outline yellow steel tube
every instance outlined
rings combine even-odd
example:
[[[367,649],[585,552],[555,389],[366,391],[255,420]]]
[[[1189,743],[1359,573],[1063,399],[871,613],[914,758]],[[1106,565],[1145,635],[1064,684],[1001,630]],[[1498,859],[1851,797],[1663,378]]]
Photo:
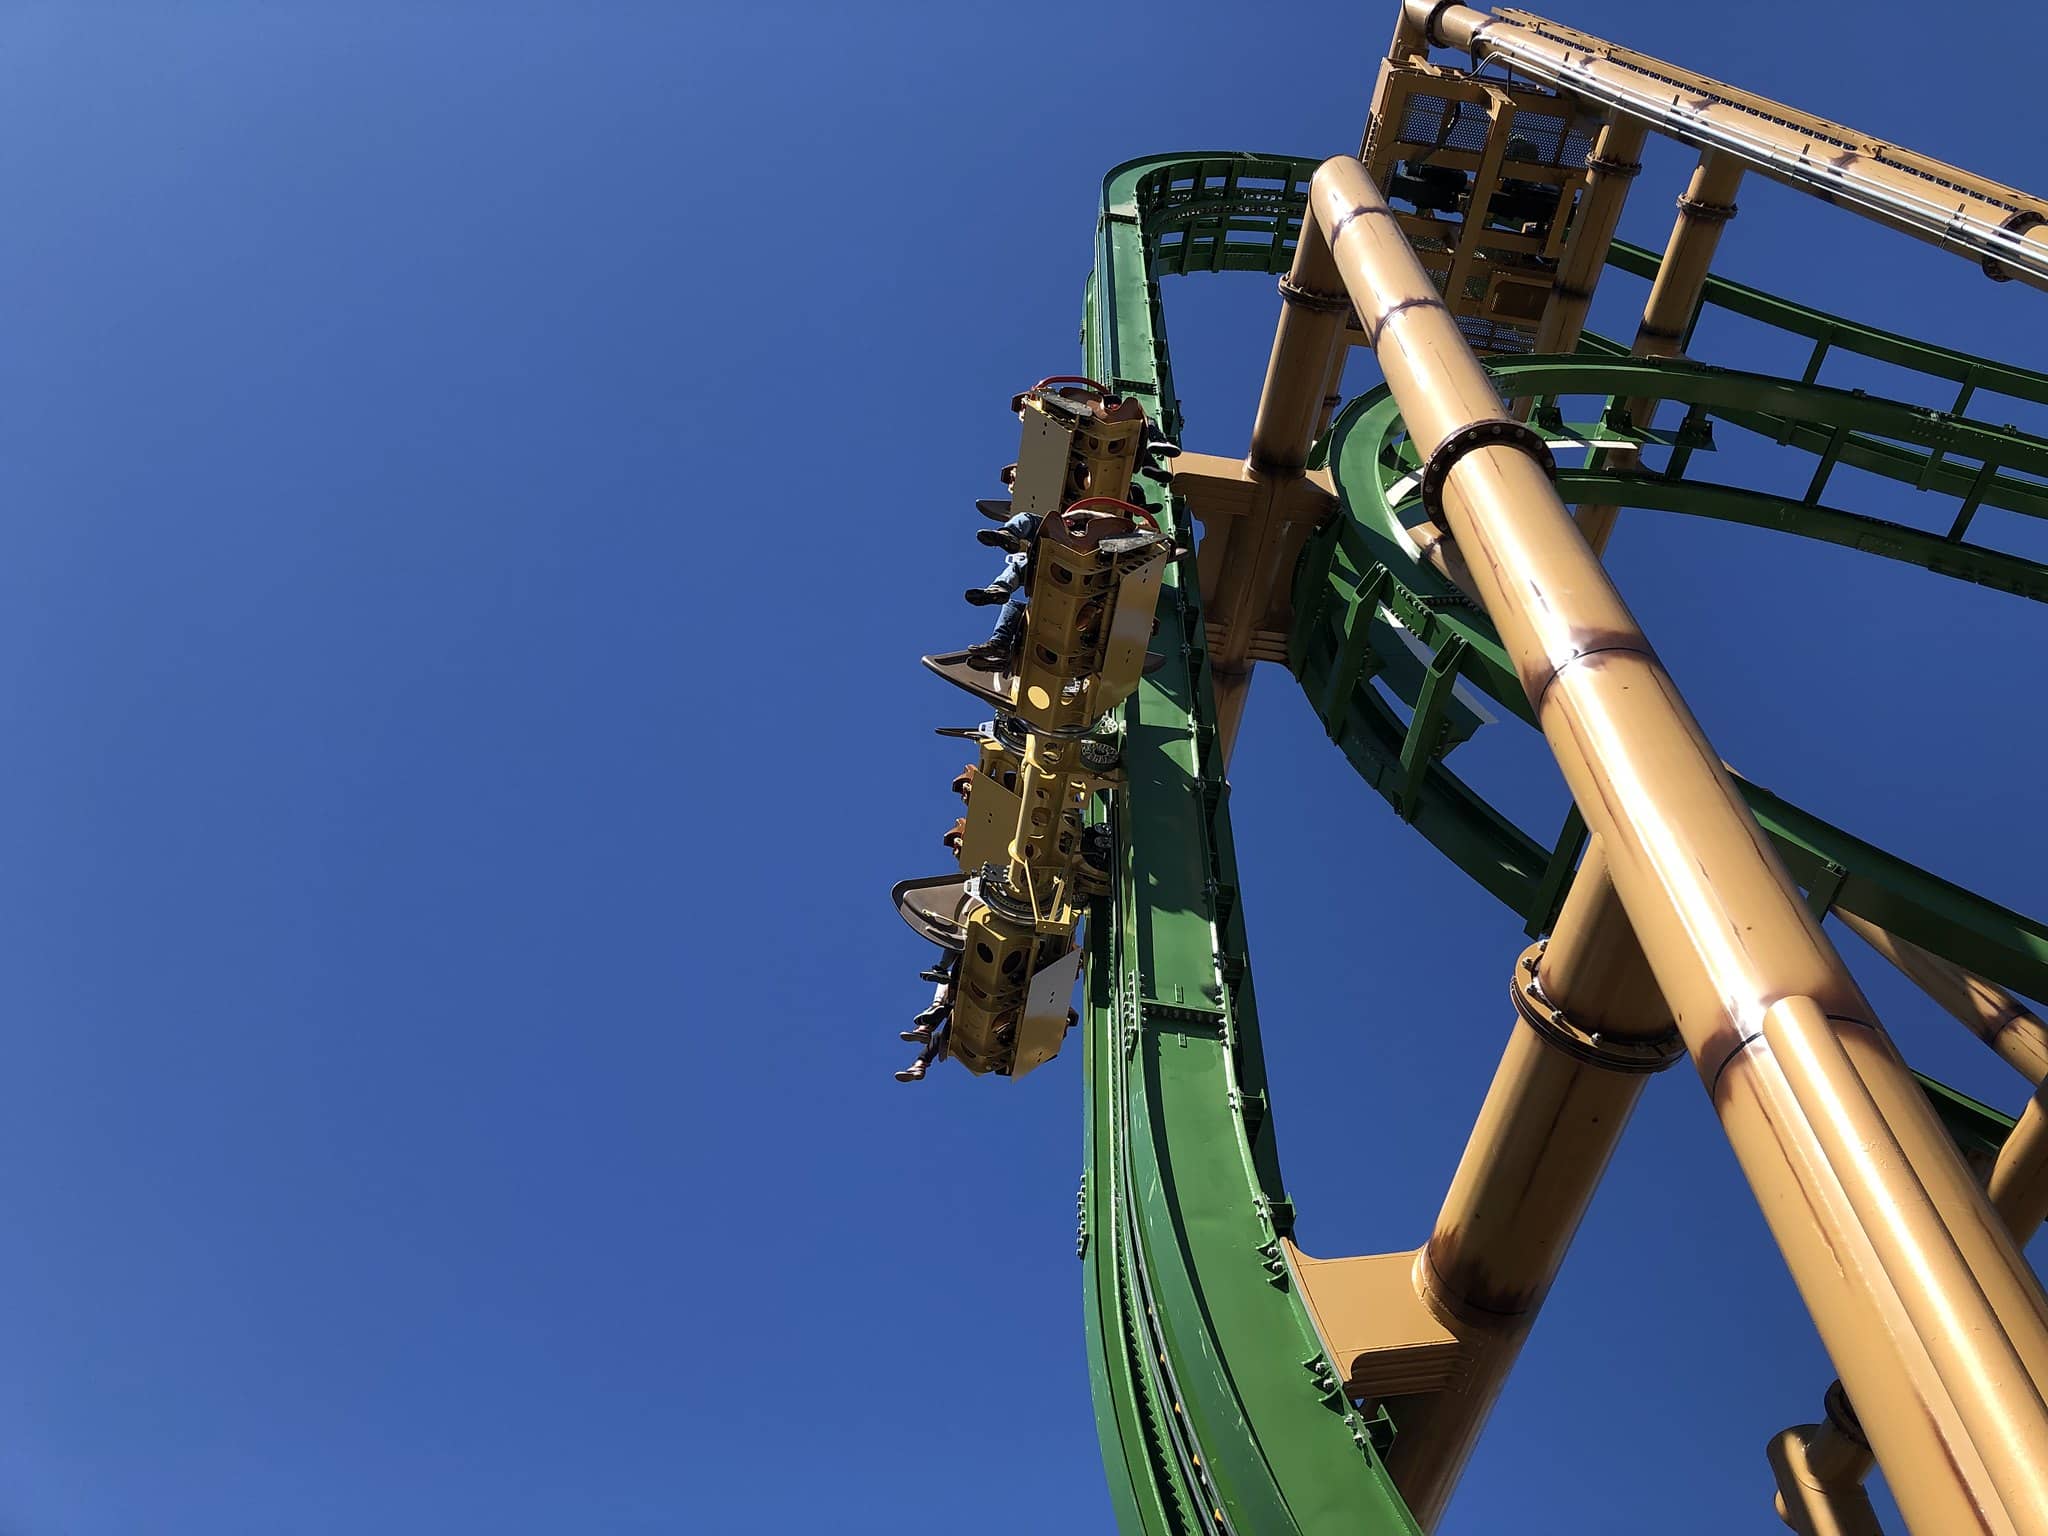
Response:
[[[1872,1469],[1874,1458],[1840,1381],[1832,1382],[1824,1395],[1824,1417],[1813,1435],[1807,1437],[1807,1459],[1810,1471],[1826,1486],[1859,1485]]]
[[[1573,882],[1538,969],[1539,989],[1588,1030],[1628,1041],[1667,1037],[1673,1027],[1671,1016],[1607,871],[1603,846],[1595,838]]]
[[[2048,1078],[2048,1025],[2010,993],[1858,916],[1838,909],[1836,916],[2035,1085]]]
[[[2038,1386],[2048,1382],[2048,1301],[2043,1298],[2040,1283],[2018,1248],[2025,1238],[2016,1236],[1955,1150],[1954,1143],[1888,1038],[1872,1029],[1842,1032],[1840,1043],[1913,1172],[1940,1209],[1946,1231],[1967,1262],[1974,1277],[2001,1318],[2012,1319],[2030,1311],[2042,1320],[2042,1329],[2015,1329],[2012,1338],[2027,1376]],[[2048,1452],[2047,1441],[2035,1453]]]
[[[1601,128],[1587,162],[1588,177],[1554,282],[1554,293],[1531,349],[1538,354],[1569,353],[1576,346],[1612,242],[1631,182],[1640,168],[1639,159],[1648,131],[1640,119],[1618,117]]]
[[[1677,204],[1679,212],[1649,295],[1632,352],[1639,356],[1664,356],[1679,353],[1686,328],[1699,301],[1724,226],[1735,213],[1734,198],[1742,177],[1743,165],[1735,158],[1710,152],[1702,156]]]
[[[1882,1531],[1859,1474],[1844,1477],[1820,1465],[1832,1457],[1835,1447],[1828,1424],[1788,1428],[1770,1442],[1766,1451],[1778,1484],[1777,1513],[1798,1536],[1882,1536]]]
[[[1322,399],[1311,434],[1311,443],[1319,439],[1328,431],[1337,411],[1342,404],[1342,383],[1349,356],[1349,346],[1344,337],[1344,328],[1340,326],[1339,341],[1333,350]]]
[[[1423,1300],[1459,1336],[1467,1362],[1459,1384],[1402,1406],[1387,1467],[1410,1510],[1426,1531],[1439,1519],[1542,1304],[1656,1059],[1654,1043],[1671,1035],[1671,1022],[1611,884],[1596,872],[1577,879],[1535,969],[1533,993],[1525,970],[1516,973],[1518,995],[1546,1001],[1575,1025],[1618,1044],[1602,1061],[1600,1048],[1536,1026],[1543,1013],[1525,1002],[1428,1242],[1417,1256],[1413,1279]]]
[[[1882,1115],[1867,1098],[1847,1050],[1812,997],[1789,997],[1764,1009],[1763,1038],[1785,1079],[1881,1270],[1895,1287],[1914,1333],[1923,1341],[1971,1439],[1985,1455],[1990,1481],[2009,1513],[2048,1523],[2048,1474],[2039,1453],[2048,1443],[2048,1414],[2021,1355],[2048,1356],[2048,1330],[2015,1327],[2026,1319],[1999,1317],[1980,1281],[1943,1225],[1942,1213]],[[1978,1226],[1992,1237],[2004,1236],[1987,1207]],[[1956,1213],[1966,1222],[1976,1213]]]
[[[1991,1203],[2008,1227],[2016,1244],[2025,1245],[2048,1219],[2048,1083],[2035,1092],[1998,1157],[1992,1173],[1988,1192]]]
[[[1839,911],[1837,915],[2037,1084],[2043,1079],[2048,1050],[2041,1021],[2003,989],[1855,915]],[[1780,1512],[1797,1531],[1809,1529],[1800,1519],[1812,1520],[1817,1531],[1829,1530],[1818,1512],[1822,1505],[1855,1530],[1852,1517],[1868,1500],[1848,1491],[1847,1482],[1860,1482],[1868,1469],[1868,1447],[1854,1426],[1839,1380],[1829,1391],[1829,1417],[1821,1425],[1794,1427],[1772,1442],[1769,1453],[1781,1487]],[[2048,1215],[2048,1088],[2038,1088],[1999,1156],[1986,1194],[2017,1248],[2026,1246]],[[1923,1154],[1916,1167],[1935,1162]],[[1838,1466],[1849,1470],[1838,1476],[1828,1469]],[[2042,1375],[2037,1361],[2032,1368],[2037,1381]],[[1805,1436],[1795,1444],[1785,1436]]]
[[[2037,1282],[2007,1316],[1986,1295],[2023,1267],[1950,1148],[1912,1149],[1950,1164],[1940,1207],[1865,1083],[1877,1076],[1895,1103],[1911,1092],[1910,1077],[1886,1049],[1852,1063],[1837,1033],[1875,1033],[1873,1018],[1592,552],[1574,530],[1543,469],[1512,437],[1515,430],[1362,164],[1342,156],[1317,171],[1309,199],[1419,452],[1434,469],[1445,515],[1587,823],[1603,843],[1616,889],[1809,1305],[1914,1524],[1926,1532],[1954,1504],[1941,1490],[1959,1485],[1983,1528],[2048,1533],[2048,1409],[2021,1361],[2048,1357],[2048,1322]],[[1871,1369],[1857,1328],[1872,1305],[1904,1329],[1884,1334],[1871,1354],[1896,1356],[1900,1371]],[[1979,1276],[1943,1219],[1988,1236],[1994,1274]],[[1843,1274],[1869,1298],[1864,1307],[1835,1306]],[[1818,1264],[1803,1229],[1816,1230],[1828,1257]],[[1959,1422],[1967,1447],[1943,1431]]]
[[[1702,294],[1723,227],[1735,212],[1733,199],[1741,178],[1742,166],[1732,158],[1710,154],[1702,157],[1678,203],[1679,210],[1632,346],[1632,355],[1646,357],[1679,355],[1686,329]],[[1581,532],[1595,552],[1605,550],[1620,509],[1611,505],[1586,505],[1576,512]],[[1627,399],[1622,409],[1639,428],[1651,426],[1657,402],[1652,396]],[[1640,464],[1640,452],[1631,448],[1604,452],[1601,463],[1607,469],[1628,470]]]
[[[1426,16],[1417,17],[1404,5],[1398,14],[1395,32],[1387,50],[1387,60],[1404,60],[1426,57],[1428,50]]]
[[[1305,466],[1334,353],[1341,349],[1350,306],[1326,239],[1312,221],[1305,218],[1289,272],[1281,284],[1283,304],[1251,433],[1249,460],[1253,470],[1265,475],[1300,474]]]
[[[1870,1451],[1855,1421],[1839,1380],[1828,1389],[1828,1417],[1819,1425],[1793,1427],[1773,1440],[1767,1450],[1780,1487],[1779,1512],[1794,1530],[1819,1536],[1875,1530],[1875,1518],[1859,1485],[1870,1469]],[[1990,1204],[2017,1246],[2025,1246],[2048,1217],[2048,1085],[2037,1090],[1999,1156],[1988,1189]],[[1883,938],[1901,943],[1879,929]]]
[[[1895,1297],[1876,1292],[1842,1262],[1843,1256],[1815,1222],[1798,1218],[1806,1211],[1800,1177],[1825,1175],[1791,1159],[1793,1177],[1756,1190],[1790,1270],[1802,1277],[1801,1292],[1816,1317],[1825,1311],[1835,1320],[1842,1340],[1857,1356],[1856,1375],[1865,1390],[1892,1404],[1916,1404],[1928,1415],[1927,1438],[1938,1458],[1953,1460],[1953,1468],[1921,1461],[1903,1466],[1894,1456],[1891,1483],[1915,1530],[1931,1533],[2009,1531],[2013,1527],[1994,1510],[1987,1515],[1972,1493],[1988,1476],[1953,1407],[1935,1381],[1931,1362],[1911,1335]],[[1732,1144],[1755,1145],[1769,1137],[1779,1111],[1763,1097],[1729,1098],[1720,1108]],[[1838,1382],[1833,1389],[1844,1415],[1854,1421]],[[1830,1456],[1833,1464],[1846,1463],[1848,1447],[1840,1446]],[[1815,1447],[1815,1454],[1829,1455],[1826,1447]],[[1836,1416],[1831,1399],[1828,1418]]]
[[[1350,305],[1326,244],[1311,220],[1305,220],[1289,273],[1280,283],[1283,304],[1252,429],[1247,463],[1248,477],[1260,490],[1260,498],[1245,516],[1230,519],[1229,543],[1214,568],[1219,571],[1217,591],[1204,593],[1205,610],[1226,624],[1225,642],[1211,656],[1220,752],[1227,763],[1241,719],[1251,680],[1250,646],[1259,615],[1251,611],[1260,592],[1261,541],[1285,485],[1302,477],[1333,378],[1342,367]]]
[[[1430,1239],[1416,1257],[1414,1282],[1425,1303],[1458,1334],[1466,1360],[1459,1384],[1401,1406],[1398,1433],[1385,1461],[1389,1474],[1422,1529],[1431,1531],[1443,1514],[1642,1089],[1643,1077],[1621,1075],[1566,1056],[1524,1021],[1517,1020]]]

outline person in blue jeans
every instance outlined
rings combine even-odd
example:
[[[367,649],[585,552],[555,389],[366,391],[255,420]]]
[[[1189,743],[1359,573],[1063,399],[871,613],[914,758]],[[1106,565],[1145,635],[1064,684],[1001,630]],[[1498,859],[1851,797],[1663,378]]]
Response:
[[[969,665],[977,670],[998,671],[1006,670],[1025,632],[1027,589],[1034,543],[1041,523],[1040,514],[1019,511],[1004,519],[1000,528],[979,531],[977,541],[1006,551],[1004,567],[987,586],[966,591],[966,601],[978,606],[1003,605],[988,642],[968,648]],[[992,515],[1006,503],[976,503],[986,515]]]
[[[1021,512],[1006,518],[1000,528],[982,530],[977,535],[977,541],[1006,551],[1004,568],[986,587],[967,590],[965,596],[969,603],[980,606],[1008,603],[1023,585],[1029,570],[1032,549],[1041,521],[1039,514]]]
[[[972,670],[999,672],[1008,671],[1025,632],[1027,619],[1026,594],[1019,593],[1004,604],[987,642],[967,648],[967,664]]]
[[[1002,519],[1002,527],[978,532],[978,541],[1007,551],[1004,568],[987,586],[966,591],[966,600],[978,606],[1004,605],[988,641],[968,649],[967,662],[976,671],[1006,672],[1024,635],[1032,552],[1041,521],[1039,514],[1017,513],[1003,517],[1011,503],[991,500],[976,503],[985,516]],[[1135,488],[1130,503],[1156,515],[1156,507]]]

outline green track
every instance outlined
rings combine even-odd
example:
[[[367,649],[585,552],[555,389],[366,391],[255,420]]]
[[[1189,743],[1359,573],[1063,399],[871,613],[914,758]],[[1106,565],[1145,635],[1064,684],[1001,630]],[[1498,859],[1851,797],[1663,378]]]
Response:
[[[1374,1450],[1394,1427],[1347,1402],[1300,1298],[1280,1239],[1292,1230],[1268,1100],[1198,594],[1174,569],[1161,599],[1158,647],[1169,659],[1123,710],[1128,783],[1109,810],[1119,850],[1117,891],[1090,924],[1084,1055],[1087,1127],[1080,1238],[1093,1395],[1111,1496],[1124,1532],[1391,1533],[1417,1530]],[[1961,415],[1978,393],[2048,402],[2048,377],[1872,330],[1716,278],[1703,301],[1815,342],[1801,380],[1628,358],[1624,347],[1589,336],[1575,357],[1490,359],[1505,396],[1538,398],[1533,421],[1552,438],[1635,442],[1665,467],[1622,475],[1588,464],[1559,472],[1562,498],[1723,519],[1823,540],[2038,600],[2048,600],[2048,567],[1965,538],[1979,506],[2048,517],[2048,442]],[[1415,465],[1392,400],[1380,389],[1350,404],[1324,444],[1344,508],[1310,543],[1296,577],[1290,663],[1335,745],[1399,815],[1541,935],[1557,913],[1585,838],[1577,816],[1540,838],[1512,824],[1444,765],[1481,722],[1452,692],[1460,680],[1526,723],[1530,711],[1490,623],[1408,550],[1399,532]],[[1085,371],[1140,400],[1179,434],[1157,278],[1187,272],[1285,272],[1315,160],[1195,153],[1128,162],[1106,178],[1084,320]],[[1850,910],[2018,992],[2048,997],[2048,929],[1899,860],[1754,785],[1743,785],[1751,807],[1819,912]],[[1719,484],[1696,474],[1716,427],[1760,435],[1812,459],[1810,489],[1798,501]],[[1822,500],[1833,466],[1847,463],[1956,500],[1951,530],[1943,536],[1828,507]],[[1946,414],[1825,387],[1817,378],[1833,350],[1879,359],[1958,387]],[[1928,1087],[1953,1132],[1977,1149],[1997,1145],[2011,1121],[1932,1083]],[[1648,433],[1619,414],[1617,402],[1644,395],[1685,404],[1677,430]],[[1607,401],[1599,421],[1567,424],[1552,402],[1587,395]],[[1618,245],[1612,264],[1641,275],[1655,270],[1652,254]]]

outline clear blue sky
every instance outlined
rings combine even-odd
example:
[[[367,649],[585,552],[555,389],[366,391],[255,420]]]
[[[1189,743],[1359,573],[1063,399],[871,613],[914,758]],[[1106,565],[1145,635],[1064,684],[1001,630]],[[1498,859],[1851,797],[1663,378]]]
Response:
[[[1157,150],[1355,148],[1392,4],[1111,8],[357,4],[14,6],[0,25],[0,492],[0,955],[0,1530],[12,1536],[323,1533],[1104,1531],[1108,1523],[1085,1377],[1072,1223],[1080,1139],[1077,1060],[1013,1085],[944,1071],[915,1091],[889,1081],[924,954],[886,904],[892,880],[936,868],[956,753],[928,732],[971,715],[914,660],[977,632],[956,591],[989,567],[969,505],[1012,452],[1011,390],[1071,365],[1098,182],[1110,163]],[[1644,514],[1615,545],[1622,583],[1728,757],[1842,823],[2026,910],[2044,911],[2038,609],[1852,556]],[[1235,769],[1238,843],[1288,1174],[1313,1251],[1388,1249],[1420,1240],[1502,1042],[1516,928],[1353,781],[1283,673],[1260,677]],[[1444,1531],[1774,1531],[1761,1443],[1813,1414],[1829,1373],[1694,1080],[1656,1081]],[[1561,17],[2019,183],[2037,182],[2039,21],[2006,12],[1959,95],[1916,86],[1927,12],[1744,5],[1634,8],[1577,0]],[[2041,357],[2043,296],[1759,185],[1724,242],[1723,269],[1856,315],[2024,360]],[[1267,281],[1205,279],[1167,294],[1193,447],[1241,452],[1276,306]],[[1864,965],[1908,1053],[2007,1108],[2023,1094],[1989,1054]],[[1660,241],[1685,161],[1659,154],[1624,229]],[[1532,741],[1502,736],[1503,798],[1560,803]]]

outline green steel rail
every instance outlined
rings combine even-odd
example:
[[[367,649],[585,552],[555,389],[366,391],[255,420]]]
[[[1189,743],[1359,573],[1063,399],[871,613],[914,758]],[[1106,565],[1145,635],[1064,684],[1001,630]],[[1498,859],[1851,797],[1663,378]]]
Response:
[[[1292,1280],[1280,1240],[1292,1227],[1274,1150],[1211,696],[1198,592],[1172,571],[1160,602],[1160,644],[1168,662],[1124,708],[1126,787],[1113,806],[1121,869],[1110,910],[1091,923],[1084,1055],[1088,1110],[1082,1218],[1091,1372],[1111,1497],[1124,1532],[1351,1533],[1416,1531],[1371,1447],[1374,1428],[1347,1402]],[[1285,270],[1312,162],[1217,156],[1129,163],[1107,180],[1083,338],[1089,369],[1178,426],[1153,271]]]
[[[1292,1230],[1267,1094],[1198,590],[1174,567],[1160,601],[1159,645],[1168,662],[1123,708],[1125,784],[1107,811],[1118,845],[1116,889],[1090,925],[1084,1037],[1085,1151],[1079,1229],[1093,1394],[1113,1507],[1125,1533],[1341,1533],[1383,1536],[1417,1530],[1378,1458],[1394,1427],[1349,1403],[1305,1308],[1282,1241]],[[2048,377],[1932,348],[1712,279],[1705,300],[1817,341],[1801,381],[1631,358],[1593,337],[1578,357],[1493,360],[1504,393],[1537,398],[1532,418],[1552,439],[1670,449],[1662,470],[1562,469],[1563,498],[1719,518],[1835,543],[2045,601],[2048,568],[1964,537],[1977,505],[2048,516],[2048,442],[1959,416],[1974,390],[2048,401]],[[1540,935],[1555,917],[1585,838],[1576,814],[1548,841],[1525,833],[1447,769],[1444,759],[1481,724],[1452,687],[1461,680],[1524,721],[1530,712],[1490,623],[1415,554],[1401,532],[1415,466],[1390,398],[1378,390],[1348,407],[1326,443],[1343,509],[1303,552],[1289,662],[1336,745],[1398,813]],[[1180,431],[1156,278],[1195,271],[1285,272],[1315,160],[1242,154],[1189,154],[1126,162],[1106,178],[1083,324],[1085,366]],[[2048,929],[1914,867],[1747,783],[1748,801],[1818,910],[1847,909],[2019,991],[2048,996]],[[1766,496],[1689,474],[1719,421],[1812,455],[1817,468],[1802,500]],[[1837,462],[1960,498],[1962,511],[1944,536],[1828,507],[1820,499]],[[1828,388],[1816,378],[1828,349],[1857,352],[1962,385],[1955,410],[1944,413]],[[1932,1083],[1928,1090],[1959,1140],[1981,1157],[2012,1122]],[[1615,403],[1639,395],[1684,402],[1685,421],[1671,434],[1643,431]],[[1557,402],[1590,395],[1607,401],[1600,421],[1570,428]],[[1649,253],[1618,246],[1615,265],[1654,271]]]

